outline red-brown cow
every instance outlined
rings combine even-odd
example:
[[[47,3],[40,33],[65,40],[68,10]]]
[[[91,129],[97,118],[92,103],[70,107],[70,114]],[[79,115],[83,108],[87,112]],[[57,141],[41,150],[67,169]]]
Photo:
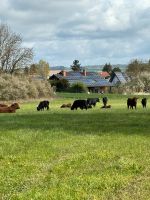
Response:
[[[0,107],[0,113],[15,113],[16,111],[16,109],[20,109],[20,107],[18,103],[15,103],[10,106]]]

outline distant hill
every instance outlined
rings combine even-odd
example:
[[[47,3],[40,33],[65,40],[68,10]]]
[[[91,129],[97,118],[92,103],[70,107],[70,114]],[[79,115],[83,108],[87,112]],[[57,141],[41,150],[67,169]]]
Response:
[[[49,68],[52,70],[62,70],[69,69],[63,66],[53,66]]]
[[[89,65],[87,66],[82,66],[82,68],[84,68],[88,71],[94,71],[92,72],[102,71],[104,65]],[[70,67],[60,66],[53,66],[49,68],[52,70],[68,70],[66,71],[70,70]],[[125,71],[127,66],[128,65],[122,64],[117,64],[115,65],[111,65],[114,67],[112,68],[117,67],[118,67],[123,71]]]
[[[102,71],[104,65],[88,65],[90,66],[85,66],[85,68],[89,71]],[[115,64],[117,65],[112,65],[113,69],[114,67],[118,67],[123,71],[125,71],[127,66],[128,65],[120,64]]]

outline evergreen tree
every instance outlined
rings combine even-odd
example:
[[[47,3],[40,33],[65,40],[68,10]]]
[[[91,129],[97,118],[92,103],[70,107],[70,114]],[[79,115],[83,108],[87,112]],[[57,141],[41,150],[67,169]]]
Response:
[[[112,71],[113,72],[121,72],[121,69],[118,67],[114,67]]]
[[[105,71],[109,73],[110,75],[112,71],[112,66],[109,62],[108,64],[106,63],[103,68],[102,71]]]
[[[72,66],[71,64],[71,69],[74,71],[81,71],[81,65],[78,60],[74,60]]]

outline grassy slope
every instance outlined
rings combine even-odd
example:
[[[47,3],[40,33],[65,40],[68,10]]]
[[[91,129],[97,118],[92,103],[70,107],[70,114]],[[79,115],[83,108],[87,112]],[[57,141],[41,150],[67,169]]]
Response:
[[[126,109],[126,97],[120,96],[109,96],[109,102],[112,106],[112,110],[100,110],[101,103],[97,104],[97,107],[93,109],[72,111],[59,108],[62,103],[68,103],[73,101],[73,98],[84,98],[85,94],[77,95],[60,94],[61,98],[57,98],[51,102],[51,107],[49,111],[41,112],[37,112],[35,109],[37,102],[21,104],[22,109],[15,114],[0,114],[0,199],[33,199],[62,199],[66,200],[79,199],[141,199],[150,199],[150,136],[150,108],[143,110],[139,104],[139,109],[132,111]]]

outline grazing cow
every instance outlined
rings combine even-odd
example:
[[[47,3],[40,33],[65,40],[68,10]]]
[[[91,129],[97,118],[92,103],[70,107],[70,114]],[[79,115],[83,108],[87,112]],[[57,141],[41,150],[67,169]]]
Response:
[[[71,108],[71,110],[77,109],[76,110],[78,109],[76,108],[85,109],[87,110],[87,101],[85,100],[75,100],[72,105]]]
[[[41,109],[41,111],[45,109],[46,107],[48,111],[49,109],[49,101],[45,100],[43,101],[41,101],[38,106],[37,109],[37,111],[40,111]]]
[[[103,97],[102,102],[103,100],[104,107],[108,106],[107,105],[108,99],[107,97]]]
[[[130,108],[131,109],[135,108],[136,110],[137,104],[137,99],[139,98],[135,97],[132,97],[134,98],[128,98],[127,100],[127,104],[128,110]]]
[[[15,113],[16,111],[16,109],[20,109],[20,107],[18,103],[13,103],[15,104],[10,105],[12,106],[0,107],[0,113]]]
[[[71,103],[67,103],[69,104],[61,104],[63,105],[59,108],[71,108]]]
[[[95,108],[97,102],[99,102],[99,98],[88,98],[87,101],[88,106],[92,106],[92,104]]]
[[[145,107],[146,109],[147,99],[148,98],[143,98],[141,101],[141,103],[144,109]]]

